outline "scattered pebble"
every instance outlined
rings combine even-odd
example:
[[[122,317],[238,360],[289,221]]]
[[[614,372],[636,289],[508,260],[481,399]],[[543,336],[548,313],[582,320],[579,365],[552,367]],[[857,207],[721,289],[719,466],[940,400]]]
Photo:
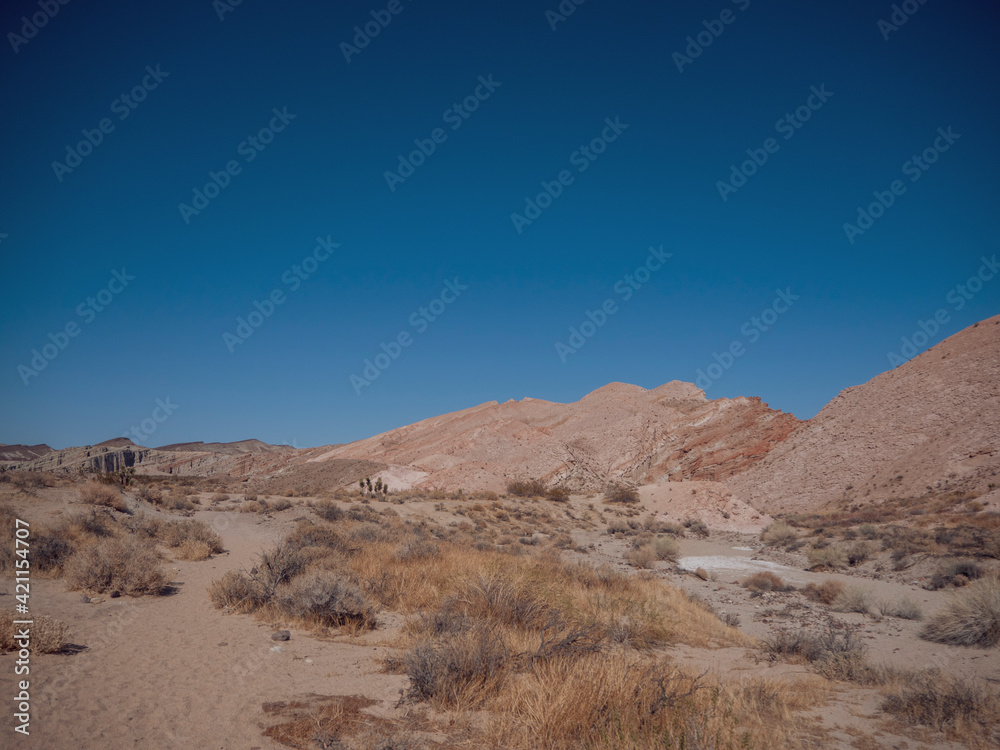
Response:
[[[274,646],[269,649],[273,652],[283,652],[284,648],[280,646]]]

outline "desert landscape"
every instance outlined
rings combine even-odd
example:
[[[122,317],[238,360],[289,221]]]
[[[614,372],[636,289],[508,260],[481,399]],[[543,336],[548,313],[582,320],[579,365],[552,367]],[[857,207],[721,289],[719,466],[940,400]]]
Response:
[[[17,747],[425,750],[452,748],[994,748],[1000,743],[1000,327],[997,315],[955,334],[905,364],[844,391],[809,421],[773,410],[757,398],[711,399],[692,384],[674,381],[651,390],[614,382],[568,405],[532,399],[474,406],[349,444],[300,449],[258,441],[140,446],[123,437],[80,448],[0,445],[0,571],[0,692],[12,698],[29,678],[30,707],[4,715],[5,738],[31,720]]]

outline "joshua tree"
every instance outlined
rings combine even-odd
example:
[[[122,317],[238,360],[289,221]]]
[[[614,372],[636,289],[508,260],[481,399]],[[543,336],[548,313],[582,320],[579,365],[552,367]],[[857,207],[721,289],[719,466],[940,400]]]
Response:
[[[365,491],[365,479],[363,479],[365,478],[359,479],[359,490],[361,495],[363,496]]]
[[[373,490],[373,486],[370,477],[366,477],[366,483],[368,492],[371,493]]]
[[[375,486],[375,495],[382,495],[382,489],[383,485],[381,477],[376,479]]]

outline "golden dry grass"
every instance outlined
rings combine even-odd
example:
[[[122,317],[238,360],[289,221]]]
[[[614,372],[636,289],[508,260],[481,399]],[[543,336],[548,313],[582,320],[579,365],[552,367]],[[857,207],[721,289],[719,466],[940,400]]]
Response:
[[[55,653],[60,651],[66,643],[69,627],[65,622],[48,616],[34,614],[30,619],[34,622],[30,627],[30,652],[35,653]],[[7,651],[15,651],[20,647],[14,640],[15,631],[14,620],[24,620],[25,615],[19,615],[11,611],[0,611],[0,650]]]

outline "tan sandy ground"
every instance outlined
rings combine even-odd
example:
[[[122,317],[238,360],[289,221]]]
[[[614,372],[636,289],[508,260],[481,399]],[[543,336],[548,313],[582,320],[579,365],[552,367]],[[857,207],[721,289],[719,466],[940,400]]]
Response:
[[[276,644],[269,638],[273,628],[248,616],[224,614],[211,605],[205,587],[227,571],[251,566],[257,554],[283,536],[307,510],[299,504],[270,518],[248,513],[198,512],[223,538],[227,553],[202,562],[167,561],[175,593],[161,597],[104,599],[87,605],[59,579],[33,581],[31,611],[61,618],[71,625],[70,641],[85,647],[77,653],[32,656],[32,736],[11,742],[13,720],[8,712],[2,723],[2,747],[114,750],[121,748],[275,749],[280,747],[260,733],[277,719],[263,711],[262,704],[314,695],[361,695],[379,702],[368,713],[399,718],[413,707],[395,707],[408,678],[382,673],[378,658],[390,650],[381,645],[398,633],[401,617],[389,612],[380,616],[384,627],[358,640],[343,635],[327,641],[293,630],[291,641]],[[877,692],[839,683],[829,706],[802,714],[803,733],[816,737],[816,748],[909,748],[952,747],[935,736],[915,739],[886,727]],[[739,613],[743,630],[759,638],[780,627],[820,627],[829,613],[819,605],[806,605],[799,594],[775,594],[753,599],[736,583],[739,575],[722,571],[716,581],[702,581],[665,563],[656,563],[655,574],[710,601],[721,610]],[[1000,682],[999,652],[929,644],[915,637],[919,624],[887,617],[878,622],[857,615],[836,615],[839,619],[861,625],[873,659],[913,667],[937,665],[947,672]],[[807,667],[763,661],[756,650],[673,647],[665,652],[683,665],[730,679],[808,675]],[[603,529],[571,531],[577,551],[593,545],[592,552],[566,551],[565,556],[635,572],[621,562],[628,543],[605,535]],[[715,530],[708,541],[683,540],[682,554],[751,557],[755,552],[732,548],[752,545],[755,536]],[[468,504],[418,502],[389,506],[405,517],[449,523],[466,519],[450,512]],[[66,511],[69,490],[47,489],[44,500],[19,504],[38,523]],[[885,596],[913,595],[930,614],[945,595],[890,581],[867,582]],[[14,655],[0,656],[0,696],[15,695]],[[610,517],[616,512],[595,498],[574,497],[568,509],[580,517],[592,503]],[[788,579],[798,583],[832,577],[798,571]],[[661,511],[661,498],[651,498],[640,512]],[[8,585],[0,607],[12,606],[12,587]],[[549,504],[556,516],[567,508]],[[682,488],[713,492],[711,486]]]

